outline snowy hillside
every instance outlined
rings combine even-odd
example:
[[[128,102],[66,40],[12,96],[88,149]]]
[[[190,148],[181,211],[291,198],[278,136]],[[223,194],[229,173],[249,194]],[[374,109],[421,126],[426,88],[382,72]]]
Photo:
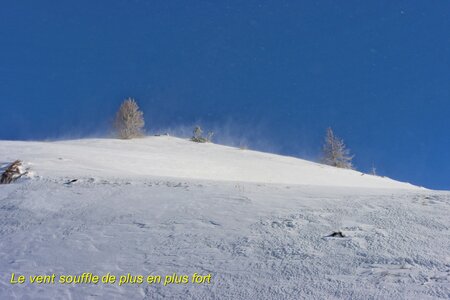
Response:
[[[299,159],[212,144],[200,144],[177,138],[163,136],[132,140],[119,140],[97,139],[44,143],[18,142],[0,142],[0,150],[3,160],[9,161],[20,159],[30,163],[36,174],[45,178],[75,177],[110,178],[116,177],[127,178],[168,177],[224,181],[253,182],[331,186],[363,187],[382,188],[400,188],[405,189],[416,188],[411,185],[376,176],[365,175],[360,172],[335,168]]]
[[[339,299],[450,299],[450,193],[427,190],[404,183],[355,171],[338,169],[298,159],[211,144],[200,144],[164,136],[127,141],[102,139],[54,142],[0,142],[0,157],[2,165],[20,159],[29,170],[30,175],[13,184],[0,186],[0,299]],[[10,284],[11,275],[60,274],[79,275],[85,272],[97,274],[134,275],[211,274],[211,284],[173,284],[165,286],[161,283],[117,284]],[[333,232],[342,232],[342,236],[329,237]]]

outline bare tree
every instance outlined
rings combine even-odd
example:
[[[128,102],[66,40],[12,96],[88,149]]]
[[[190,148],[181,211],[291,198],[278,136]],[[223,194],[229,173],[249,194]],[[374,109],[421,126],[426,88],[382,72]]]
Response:
[[[371,176],[372,175],[377,176],[377,170],[374,164],[373,163],[370,171]]]
[[[131,98],[127,98],[121,105],[116,115],[114,126],[118,137],[124,139],[130,139],[144,135],[143,134],[143,128],[145,124],[143,113],[139,108],[135,100]]]
[[[200,126],[197,125],[194,129],[193,132],[193,136],[192,140],[196,140],[195,141],[202,139],[202,134],[203,132]]]
[[[334,166],[340,168],[353,169],[352,160],[354,155],[350,155],[350,151],[346,147],[342,139],[335,136],[331,128],[328,128],[326,133],[325,142],[323,146],[323,155],[322,162],[328,165]]]

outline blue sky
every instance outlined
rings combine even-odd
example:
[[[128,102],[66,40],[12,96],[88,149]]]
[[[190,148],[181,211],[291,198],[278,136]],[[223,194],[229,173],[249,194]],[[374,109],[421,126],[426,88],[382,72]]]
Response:
[[[217,142],[237,144],[246,143],[251,148],[311,159],[318,159],[325,130],[330,125],[355,155],[355,166],[366,172],[374,164],[380,174],[436,189],[450,189],[450,144],[448,119],[450,112],[450,1],[236,1],[81,1],[6,1],[0,11],[0,96],[2,115],[0,122],[0,139],[49,139],[105,135],[115,111],[125,97],[135,97],[145,114],[148,132],[153,133],[170,128],[179,133],[197,123],[215,130]]]

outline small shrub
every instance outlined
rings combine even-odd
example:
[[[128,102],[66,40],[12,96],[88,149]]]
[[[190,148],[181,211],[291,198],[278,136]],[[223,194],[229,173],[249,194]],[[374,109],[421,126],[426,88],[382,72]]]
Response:
[[[213,132],[208,132],[207,138],[202,136],[203,132],[200,126],[196,126],[193,131],[193,136],[191,139],[191,141],[199,143],[204,143],[211,142],[214,134]]]

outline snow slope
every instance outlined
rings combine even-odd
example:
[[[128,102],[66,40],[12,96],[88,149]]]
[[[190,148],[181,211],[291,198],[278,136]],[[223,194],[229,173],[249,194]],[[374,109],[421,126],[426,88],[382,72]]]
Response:
[[[213,144],[200,144],[177,138],[163,136],[132,140],[120,140],[94,139],[46,143],[16,142],[0,142],[0,152],[4,160],[9,161],[18,157],[26,162],[30,162],[37,174],[46,178],[67,177],[115,177],[146,178],[150,176],[157,177],[169,177],[223,181],[254,182],[312,185],[408,189],[416,187],[411,185],[376,176],[372,176],[355,171],[339,169],[295,158],[240,149]]]
[[[172,137],[151,137],[132,141],[110,140],[86,140],[55,142],[0,142],[0,162],[6,163],[20,158],[32,173],[31,177],[13,184],[0,186],[0,299],[332,299],[450,299],[450,193],[427,190],[393,180],[325,166],[298,159],[210,144],[197,144]],[[192,274],[212,274],[212,284],[195,285],[129,284],[38,285],[34,284],[10,285],[11,272],[24,275],[45,274],[80,274],[84,272],[143,275]],[[334,231],[342,231],[345,237],[326,237]]]

